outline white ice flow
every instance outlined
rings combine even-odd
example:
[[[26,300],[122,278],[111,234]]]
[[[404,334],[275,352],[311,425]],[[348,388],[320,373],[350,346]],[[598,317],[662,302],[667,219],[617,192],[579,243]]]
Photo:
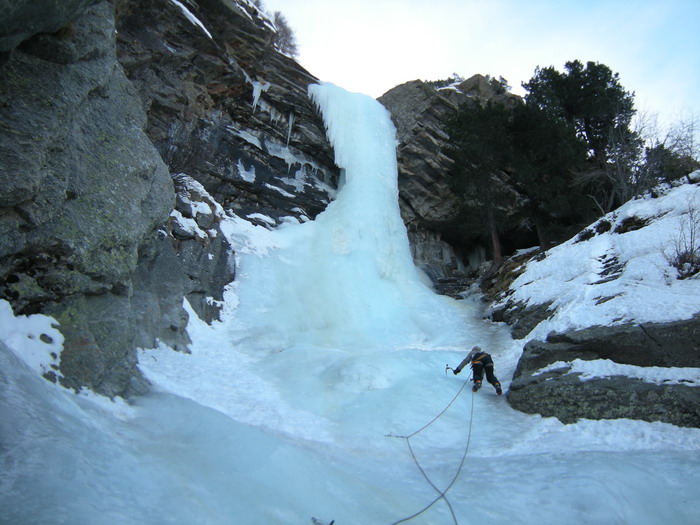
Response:
[[[316,220],[273,230],[241,227],[241,220],[230,221],[226,229],[238,256],[239,284],[236,292],[240,306],[235,317],[247,337],[253,332],[257,337],[270,339],[276,348],[302,343],[336,347],[349,346],[360,349],[418,345],[443,339],[464,343],[468,340],[463,328],[463,311],[454,301],[434,294],[412,262],[406,230],[399,213],[395,130],[386,110],[371,98],[358,96],[331,85],[313,85],[309,93],[321,110],[335,154],[335,161],[343,172],[339,195]]]
[[[15,318],[7,308],[0,308],[1,326],[20,326],[22,331],[0,339],[0,458],[0,523],[147,524],[310,524],[312,516],[322,523],[364,525],[396,523],[428,506],[439,495],[414,464],[405,438],[442,412],[469,378],[445,373],[445,364],[457,365],[471,345],[479,344],[494,355],[497,374],[506,389],[523,345],[502,326],[485,321],[478,298],[455,301],[432,294],[411,262],[406,234],[398,212],[394,129],[386,111],[373,99],[326,84],[310,87],[310,94],[322,113],[344,180],[336,200],[314,221],[267,230],[234,216],[224,226],[237,251],[237,280],[228,290],[221,322],[207,326],[190,310],[191,354],[179,353],[164,347],[140,351],[140,367],[155,386],[155,392],[127,404],[69,393],[40,378],[32,369],[45,370],[36,341],[50,328],[45,317]],[[429,481],[441,491],[457,476],[446,497],[406,523],[424,524],[577,523],[585,524],[695,522],[700,515],[700,430],[627,420],[584,421],[571,425],[514,411],[488,385],[474,396],[466,388],[444,414],[409,442]],[[16,357],[31,345],[30,367]],[[50,364],[56,343],[46,347],[46,362]]]

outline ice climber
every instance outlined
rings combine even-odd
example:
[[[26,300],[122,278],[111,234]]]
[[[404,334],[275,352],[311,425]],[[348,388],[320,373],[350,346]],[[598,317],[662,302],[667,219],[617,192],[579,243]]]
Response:
[[[473,380],[474,384],[472,388],[472,392],[477,392],[480,388],[482,384],[483,375],[485,371],[488,382],[492,384],[496,390],[497,395],[502,395],[502,390],[501,385],[494,373],[494,365],[493,360],[490,354],[483,352],[479,346],[474,346],[468,355],[453,371],[455,375],[459,374],[464,367],[470,363],[473,371]]]

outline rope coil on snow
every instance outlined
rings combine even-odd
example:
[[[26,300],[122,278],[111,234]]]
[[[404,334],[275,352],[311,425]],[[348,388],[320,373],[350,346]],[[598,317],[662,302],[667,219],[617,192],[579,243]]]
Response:
[[[392,523],[391,525],[395,525],[406,522],[415,518],[429,509],[437,502],[443,498],[450,511],[454,524],[459,525],[451,504],[446,495],[458,478],[463,467],[470,446],[474,405],[474,394],[472,394],[467,441],[459,466],[453,478],[445,489],[441,490],[434,484],[420,464],[414,452],[410,442],[410,438],[418,434],[430,426],[445,413],[460,395],[471,378],[471,377],[465,381],[453,398],[442,411],[429,422],[419,429],[412,433],[406,436],[389,434],[388,437],[394,437],[406,440],[407,445],[412,458],[417,467],[423,476],[433,489],[437,492],[438,496],[422,509],[415,513]]]

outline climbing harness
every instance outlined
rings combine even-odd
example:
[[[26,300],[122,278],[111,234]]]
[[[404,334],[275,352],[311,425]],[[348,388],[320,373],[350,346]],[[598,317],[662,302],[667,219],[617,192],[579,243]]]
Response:
[[[454,476],[445,489],[441,490],[436,486],[422,467],[415,454],[411,445],[410,439],[421,432],[426,429],[444,414],[457,399],[471,379],[471,377],[466,379],[459,390],[443,410],[429,422],[419,429],[408,435],[400,435],[388,434],[387,437],[391,437],[400,438],[405,440],[412,458],[418,469],[430,486],[434,489],[438,496],[422,509],[411,515],[394,522],[390,525],[395,525],[409,521],[424,513],[440,500],[443,499],[450,511],[454,524],[459,525],[451,504],[447,497],[447,493],[452,487],[458,478],[463,467],[468,452],[471,439],[472,425],[474,405],[474,395],[472,395],[467,442],[460,463]],[[445,374],[450,367],[446,365]]]

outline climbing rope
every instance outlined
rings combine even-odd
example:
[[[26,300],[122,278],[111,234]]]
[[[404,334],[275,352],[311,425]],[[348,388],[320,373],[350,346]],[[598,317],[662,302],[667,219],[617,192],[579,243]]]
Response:
[[[437,492],[438,496],[422,509],[411,515],[394,522],[390,525],[395,525],[409,521],[424,513],[440,500],[444,500],[450,511],[454,524],[459,525],[452,506],[446,495],[458,478],[464,465],[470,444],[471,438],[474,404],[474,394],[472,394],[467,441],[458,469],[449,484],[444,490],[440,490],[433,482],[422,467],[416,456],[410,443],[410,439],[430,426],[445,413],[461,394],[465,387],[470,381],[471,377],[464,382],[462,386],[452,399],[442,411],[429,422],[419,429],[412,433],[406,436],[389,434],[388,437],[393,437],[400,438],[405,440],[412,458],[417,467],[430,486]]]

